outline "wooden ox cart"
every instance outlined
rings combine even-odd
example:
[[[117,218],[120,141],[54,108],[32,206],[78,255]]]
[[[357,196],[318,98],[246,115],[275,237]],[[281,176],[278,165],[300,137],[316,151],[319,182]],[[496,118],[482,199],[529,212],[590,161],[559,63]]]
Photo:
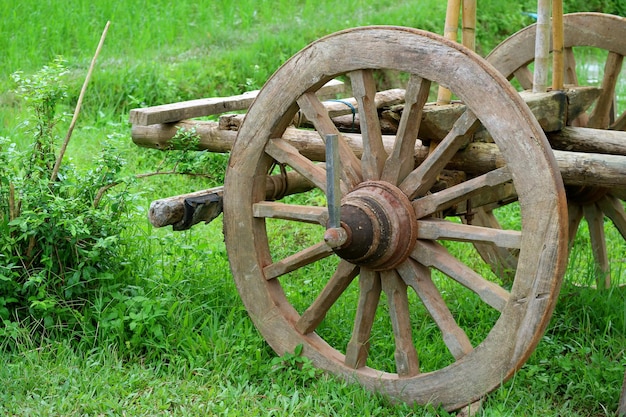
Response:
[[[328,35],[303,49],[277,70],[260,91],[235,97],[197,100],[131,111],[132,137],[138,145],[165,149],[179,127],[194,127],[200,138],[199,149],[231,153],[223,187],[155,201],[150,210],[152,224],[184,229],[224,213],[224,234],[232,272],[242,299],[256,327],[279,356],[302,345],[302,352],[319,368],[401,401],[438,404],[453,410],[476,401],[511,377],[525,362],[544,333],[556,301],[568,257],[568,245],[583,217],[588,221],[601,289],[610,284],[603,218],[608,217],[626,238],[626,143],[626,117],[615,110],[615,89],[626,48],[626,19],[602,14],[582,13],[554,17],[556,27],[563,16],[561,34],[553,38],[563,84],[538,92],[529,66],[539,57],[535,25],[508,38],[484,60],[466,47],[438,35],[406,27],[360,27]],[[575,52],[580,45],[609,51],[600,88],[579,85]],[[376,80],[381,71],[391,72],[404,85],[399,89],[379,91]],[[227,113],[247,108],[246,115],[223,115],[219,122],[188,120],[194,117]],[[431,104],[436,85],[451,92],[453,100]],[[352,332],[344,336],[333,331],[333,322],[350,320]],[[457,304],[476,304],[476,317],[458,316]],[[487,334],[474,334],[472,322],[489,319],[492,324]],[[457,250],[457,245],[474,247],[481,256],[469,259]],[[517,212],[517,221],[502,224],[500,211]],[[390,352],[376,342],[394,339]],[[519,94],[509,80],[527,91]],[[289,234],[291,246],[285,247],[284,234]]]

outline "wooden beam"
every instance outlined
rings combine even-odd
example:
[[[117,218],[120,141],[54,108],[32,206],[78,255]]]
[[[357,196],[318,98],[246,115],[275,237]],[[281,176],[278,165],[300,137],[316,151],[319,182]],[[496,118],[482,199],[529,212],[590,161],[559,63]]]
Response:
[[[175,231],[186,230],[201,222],[209,223],[222,213],[223,185],[213,188],[182,195],[174,196],[153,201],[150,206],[148,217],[152,225],[157,228],[171,225]],[[266,199],[272,199],[281,198],[285,195],[290,195],[304,192],[313,188],[312,184],[303,177],[292,171],[287,173],[286,181],[279,175],[268,176],[266,182]]]
[[[247,109],[252,103],[258,94],[260,90],[254,90],[237,96],[214,98],[207,98],[131,110],[129,118],[130,123],[136,125],[150,125],[164,123],[170,123],[193,118],[219,114]],[[331,80],[318,91],[318,96],[322,100],[335,97],[345,91],[345,87],[343,82],[336,80]]]
[[[235,139],[239,125],[243,119],[244,115],[228,115],[221,118],[219,123],[215,122],[186,120],[175,124],[162,124],[146,126],[133,124],[131,134],[134,143],[140,146],[161,149],[170,149],[169,140],[175,136],[178,128],[195,129],[200,139],[199,150],[208,150],[214,152],[229,152]],[[564,129],[567,120],[573,120],[591,105],[599,93],[598,89],[591,87],[583,87],[560,92],[536,93],[521,93],[545,132],[565,131],[569,137],[575,138],[578,134],[576,130],[569,132]],[[440,140],[445,136],[461,113],[466,109],[461,104],[451,104],[446,106],[428,105],[424,108],[418,136],[424,140]],[[299,142],[306,148],[305,144],[323,144],[315,131],[295,131],[287,128],[286,139]],[[383,128],[385,134],[394,134],[400,119],[401,109],[382,111]],[[619,151],[606,152],[601,150],[605,145],[602,143],[606,130],[603,134],[594,136],[586,134],[584,140],[588,142],[585,152],[619,153]],[[340,116],[333,119],[335,123],[345,127],[348,132],[354,127],[358,130],[358,113],[353,124],[352,115],[348,115],[348,120],[343,120]],[[618,140],[623,133],[616,131],[615,139],[610,132],[605,134],[612,137],[611,141]],[[360,140],[359,135],[343,134],[349,140]],[[560,133],[556,133],[553,137],[558,141]],[[394,138],[387,138],[389,142]],[[565,150],[577,150],[574,148]]]
[[[623,174],[626,170],[626,147],[622,146],[622,155],[561,151],[557,150],[553,151],[565,185],[581,185],[613,188],[615,195],[626,194],[626,178]],[[156,227],[172,225],[175,230],[184,230],[200,222],[210,222],[221,213],[221,203],[223,187],[215,188],[194,193],[157,200],[150,205],[149,220]],[[458,153],[450,162],[447,169],[461,171],[473,176],[477,176],[506,165],[496,145],[491,143],[472,143],[463,151]],[[316,141],[312,141],[312,137],[298,135],[304,131],[290,129],[290,133],[294,141],[290,141],[302,154],[315,160],[324,159],[324,144],[316,133],[312,131],[311,136],[317,136]],[[295,172],[288,172],[287,189],[280,191],[286,195],[304,192],[313,188],[312,184]],[[268,199],[279,198],[275,195],[280,186],[280,176],[268,176],[266,187]],[[429,147],[417,141],[415,150],[416,164],[421,163],[429,154]],[[362,145],[359,137],[353,137],[347,142],[358,157],[362,151]],[[385,137],[384,147],[390,152],[393,147],[393,138]],[[567,128],[570,138],[578,131],[588,131],[594,129]],[[626,132],[613,132],[620,136],[626,142]]]

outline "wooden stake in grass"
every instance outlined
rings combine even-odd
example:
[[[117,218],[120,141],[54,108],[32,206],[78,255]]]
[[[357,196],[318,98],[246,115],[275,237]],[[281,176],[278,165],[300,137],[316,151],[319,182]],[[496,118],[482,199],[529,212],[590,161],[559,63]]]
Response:
[[[79,114],[84,96],[94,68],[108,31],[110,25],[110,21],[107,21],[95,53],[93,57],[87,74],[79,95],[76,107],[66,136],[54,165],[50,180],[51,183],[56,180],[61,163],[69,142]]]

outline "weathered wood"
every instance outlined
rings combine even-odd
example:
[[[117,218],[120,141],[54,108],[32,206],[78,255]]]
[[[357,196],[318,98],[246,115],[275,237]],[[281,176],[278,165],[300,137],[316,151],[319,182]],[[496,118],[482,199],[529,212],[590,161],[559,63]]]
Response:
[[[200,99],[131,110],[129,120],[131,124],[142,125],[151,125],[155,124],[176,122],[181,120],[230,112],[247,109],[258,95],[259,90],[255,90],[237,96]],[[317,92],[322,99],[335,97],[339,94],[343,93],[345,89],[343,82],[336,80],[331,80]]]
[[[200,222],[209,222],[216,218],[222,211],[223,185],[209,189],[181,195],[156,200],[151,203],[148,216],[151,224],[155,227],[161,227],[172,225],[174,230],[185,230]],[[286,183],[280,175],[268,176],[266,183],[267,199],[277,198],[281,195],[290,195],[310,190],[313,186],[306,178],[290,170],[287,174]]]
[[[323,102],[324,107],[331,118],[339,117],[345,115],[351,118],[354,115],[358,114],[360,105],[354,96],[349,98],[327,100]],[[388,107],[402,103],[404,101],[405,91],[402,89],[392,89],[378,92],[373,92],[373,100],[370,100],[373,108],[379,109],[384,107]],[[308,119],[302,112],[299,112],[295,119],[296,124],[300,126],[312,126],[312,121]]]
[[[469,339],[461,327],[456,323],[454,318],[437,288],[431,278],[431,273],[428,268],[411,260],[399,266],[398,271],[405,283],[417,293],[432,318],[443,333],[444,342],[455,359],[460,359],[467,354],[471,352],[473,348]]]
[[[361,271],[359,282],[360,291],[358,304],[351,338],[346,349],[345,363],[349,368],[358,369],[366,365],[367,359],[369,353],[370,339],[371,331],[379,301],[381,290],[381,281],[379,273],[365,269]]]
[[[596,284],[598,289],[608,289],[610,286],[610,280],[608,256],[604,228],[604,213],[594,204],[583,205],[583,213],[586,221],[589,227],[589,231],[591,243],[591,247],[598,269],[596,272]]]
[[[333,254],[332,248],[323,241],[322,241],[303,250],[293,255],[287,257],[281,260],[268,265],[262,269],[267,280],[273,279],[310,264]]]
[[[443,220],[428,219],[418,221],[418,239],[443,240],[472,242],[485,243],[491,243],[499,247],[519,249],[521,240],[521,233],[513,230],[504,230],[456,223]]]
[[[462,285],[470,289],[476,294],[486,303],[498,311],[502,311],[508,300],[510,295],[507,291],[496,284],[484,278],[450,254],[441,244],[434,242],[418,240],[417,244],[410,257],[425,266],[436,268]]]
[[[367,388],[388,394],[396,399],[422,403],[430,402],[451,409],[474,401],[509,378],[528,357],[540,339],[556,299],[559,278],[564,269],[566,253],[565,194],[545,136],[524,103],[510,88],[506,80],[468,50],[432,34],[406,28],[372,27],[349,30],[325,37],[306,48],[277,71],[267,83],[248,113],[233,148],[226,177],[224,230],[233,276],[243,301],[259,331],[280,356],[301,344],[303,354],[326,371],[361,383]],[[404,377],[395,372],[379,368],[374,360],[366,367],[367,346],[373,334],[371,330],[380,296],[381,274],[361,267],[359,283],[372,283],[360,293],[354,329],[349,347],[325,337],[324,331],[304,336],[296,326],[301,310],[290,302],[285,285],[293,276],[267,280],[266,266],[292,259],[278,257],[275,250],[281,242],[253,213],[254,205],[263,199],[264,188],[258,179],[265,173],[270,162],[266,152],[267,144],[288,126],[299,107],[297,101],[314,90],[332,74],[347,74],[362,69],[384,69],[412,73],[450,88],[483,123],[499,144],[518,189],[520,203],[524,208],[519,267],[510,293],[474,273],[458,259],[441,257],[432,264],[450,271],[450,278],[467,284],[478,297],[483,297],[501,311],[500,317],[487,336],[468,354],[450,366]],[[298,289],[306,293],[306,299],[314,300],[317,294],[312,286],[302,285]],[[333,273],[321,268],[312,278],[322,283]],[[435,176],[440,173],[433,169],[425,174]],[[313,259],[301,254],[299,258]]]
[[[335,272],[320,294],[301,316],[295,327],[303,334],[308,334],[314,331],[324,318],[329,310],[343,293],[359,272],[359,267],[345,261],[341,261]]]
[[[626,38],[626,19],[618,16],[598,13],[574,13],[563,16],[564,36],[562,42],[555,36],[553,40],[555,58],[562,47],[565,61],[564,70],[564,83],[571,85],[577,85],[585,80],[579,80],[576,73],[577,65],[575,53],[588,47],[606,51],[606,58],[602,76],[601,91],[591,111],[583,112],[576,118],[568,118],[568,125],[596,128],[586,132],[594,138],[579,137],[575,139],[566,137],[551,138],[551,144],[555,149],[574,150],[612,154],[623,154],[624,140],[613,141],[612,133],[598,129],[626,130],[626,112],[619,112],[615,103],[616,87],[620,80],[626,47],[622,39]],[[607,287],[610,277],[604,232],[605,217],[610,218],[616,225],[626,222],[626,216],[614,212],[611,206],[605,204],[603,207],[593,205],[599,195],[608,191],[607,198],[622,200],[626,199],[626,188],[616,188],[617,183],[609,183],[602,187],[581,183],[576,192],[569,188],[568,197],[570,246],[574,238],[583,215],[588,218],[591,245],[599,277],[598,288]],[[536,57],[532,49],[536,35],[533,25],[516,33],[503,42],[491,52],[486,59],[508,78],[515,77],[524,88],[531,88],[532,84],[523,75]],[[591,151],[596,138],[601,138],[602,145]],[[554,24],[560,23],[558,13],[554,13]],[[579,65],[585,65],[586,57],[582,54]],[[561,75],[559,68],[554,67],[555,76]],[[569,173],[574,173],[568,161]],[[584,161],[578,161],[576,165],[584,164]],[[594,173],[594,167],[588,171]],[[557,7],[561,5],[554,2]]]
[[[176,133],[179,128],[190,129],[194,128],[200,139],[197,150],[208,150],[212,152],[229,152],[236,137],[236,132],[230,129],[238,128],[245,115],[228,116],[221,122],[183,120],[175,124],[133,125],[131,131],[132,141],[139,146],[160,149],[168,149],[172,146],[168,142]],[[599,94],[597,89],[589,87],[566,90],[566,98],[562,92],[535,94],[521,93],[523,97],[546,132],[558,131],[563,128],[567,120],[572,120],[587,109]],[[458,103],[445,106],[427,105],[423,107],[419,133],[419,138],[439,141],[447,135],[456,120],[466,108]],[[313,139],[319,134],[312,132],[288,130],[285,136],[287,140],[294,140],[296,135],[300,138],[308,137],[313,143],[322,143]],[[586,134],[583,140],[587,142],[587,151],[593,151],[595,143],[602,142],[603,138]],[[394,134],[399,125],[402,109],[397,109],[394,113],[398,122],[393,129]],[[619,140],[619,136],[612,136],[610,142]],[[349,116],[348,126],[352,127],[352,116]],[[355,122],[357,127],[360,123],[358,113]],[[343,134],[347,138],[358,138],[349,134]],[[576,133],[571,133],[567,136],[575,138]],[[332,120],[336,123],[340,118]],[[387,153],[392,151],[386,148]]]
[[[571,127],[567,127],[558,132],[548,134],[548,139],[554,149],[569,151],[595,153],[614,155],[626,155],[626,133],[621,131],[605,130],[600,131],[596,129]]]
[[[594,108],[589,117],[589,127],[601,129],[608,129],[612,121],[611,119],[613,108],[615,104],[615,91],[621,70],[624,56],[614,52],[609,52],[606,60],[603,74],[603,78],[601,86],[602,92]]]
[[[564,83],[564,35],[563,12],[563,0],[552,0],[552,49],[553,53],[552,68],[553,77],[552,84],[552,90],[559,90],[563,89]]]
[[[536,27],[535,58],[535,64],[533,82],[533,92],[547,92],[549,66],[550,38],[551,28],[550,13],[551,15],[551,0],[538,0],[537,21]]]
[[[528,105],[545,132],[553,132],[562,129],[570,121],[575,119],[587,110],[600,94],[600,89],[593,87],[576,87],[561,91],[554,91],[542,93],[519,92]],[[420,126],[419,138],[440,141],[447,133],[456,119],[463,112],[464,106],[455,103],[447,105],[426,105],[423,110],[423,119]],[[399,105],[384,111],[381,115],[381,126],[384,134],[394,134],[397,129],[400,115],[403,111],[403,106]],[[344,132],[354,132],[359,123],[359,115],[354,119],[350,116],[340,116],[333,119],[336,125]]]
[[[473,178],[450,187],[438,192],[427,195],[413,203],[413,207],[417,218],[423,218],[448,209],[468,199],[472,199],[479,195],[487,195],[491,189],[496,188],[511,181],[512,177],[506,168],[499,168],[477,177]]]
[[[444,37],[455,42],[457,41],[458,25],[461,8],[461,0],[448,0],[447,5],[444,32]],[[437,104],[440,105],[445,105],[450,104],[452,93],[447,87],[439,85],[438,91]]]
[[[324,107],[333,121],[340,120],[344,123],[347,129],[352,129],[355,131],[360,131],[358,111],[359,106],[356,98],[348,98],[329,100],[323,102]],[[403,103],[405,99],[405,90],[401,89],[391,89],[375,93],[374,100],[377,109],[381,109],[391,107]],[[220,116],[219,121],[220,129],[229,130],[238,130],[245,118],[245,114],[225,114]],[[313,127],[313,123],[309,120],[303,112],[299,111],[294,118],[294,125],[301,127]]]
[[[350,73],[352,88],[353,93],[359,105],[359,113],[364,116],[360,118],[360,125],[363,138],[364,153],[361,162],[364,178],[370,180],[378,180],[380,178],[387,155],[382,142],[382,136],[377,108],[375,104],[374,99],[376,92],[376,84],[372,70],[363,70]]]
[[[385,162],[382,177],[384,181],[395,183],[405,178],[414,168],[413,153],[417,139],[422,117],[423,108],[428,98],[431,82],[415,75],[411,75],[409,79],[406,91],[404,109],[398,125],[396,136],[396,140],[393,146],[393,150]]]
[[[338,135],[339,152],[343,167],[342,174],[342,180],[351,188],[357,184],[361,176],[361,165],[359,160],[355,156],[344,139],[337,129],[322,103],[317,98],[314,93],[304,93],[297,100],[301,112],[312,122],[320,137],[324,139],[328,135]]]
[[[413,342],[409,303],[407,292],[407,285],[395,270],[389,270],[381,272],[381,278],[382,290],[386,293],[390,319],[394,335],[395,349],[396,373],[401,377],[413,376],[419,374],[419,363],[417,351]]]
[[[568,151],[554,151],[558,163],[565,183],[571,185],[593,185],[625,188],[626,157],[626,132],[612,131],[603,131],[601,136],[593,129],[567,127],[561,131],[549,135],[549,140],[558,148],[568,147]],[[449,169],[464,170],[475,175],[479,175],[504,165],[504,161],[494,144],[472,143],[463,151],[454,156],[449,165]],[[218,130],[216,122],[180,122],[178,126],[188,127],[195,126],[200,137],[200,148],[216,152],[229,152],[235,139],[236,132]],[[283,137],[304,156],[314,161],[324,161],[324,143],[316,132],[288,128]],[[150,143],[163,147],[167,146],[167,140],[176,127],[159,125],[150,127],[138,127],[134,129],[138,142],[143,137],[137,133],[146,132],[151,141],[158,135],[162,137],[159,141]],[[344,134],[344,137],[357,157],[361,157],[362,149],[359,135]],[[428,155],[428,149],[419,139],[416,143],[415,154],[419,163]],[[383,137],[383,142],[388,153],[392,153],[394,143],[392,137]],[[319,173],[319,181],[323,182],[323,172]]]
[[[467,144],[469,140],[480,124],[475,114],[467,108],[464,113],[457,119],[448,134],[442,140],[414,170],[402,180],[398,187],[411,199],[418,196],[423,196],[432,186],[436,182],[438,173],[441,172],[461,147]]]
[[[575,73],[576,65],[574,54],[574,47],[586,46],[600,49],[608,52],[602,83],[603,92],[591,127],[607,128],[607,117],[613,114],[614,109],[611,104],[615,91],[617,76],[626,52],[626,43],[622,41],[626,36],[626,18],[618,16],[598,13],[572,13],[563,16],[564,34],[564,52],[566,61],[565,70],[565,83],[578,85],[578,80]],[[528,65],[536,59],[534,50],[536,34],[536,26],[532,25],[514,34],[499,45],[487,56],[487,60],[509,79],[515,76],[525,89],[532,88],[532,82],[528,83],[525,77],[518,76],[527,72]],[[626,129],[626,112],[614,115],[615,122],[609,117],[611,129],[622,130]]]

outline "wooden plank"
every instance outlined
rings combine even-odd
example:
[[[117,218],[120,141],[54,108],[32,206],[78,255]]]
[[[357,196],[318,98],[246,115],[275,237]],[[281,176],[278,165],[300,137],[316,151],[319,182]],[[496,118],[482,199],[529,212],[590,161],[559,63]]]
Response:
[[[144,126],[163,123],[170,123],[192,118],[219,114],[247,109],[252,103],[258,94],[260,90],[256,90],[241,94],[236,96],[215,98],[206,98],[131,110],[129,120],[131,124]],[[344,91],[345,87],[342,81],[335,80],[331,80],[318,91],[318,95],[323,99],[336,96]]]

